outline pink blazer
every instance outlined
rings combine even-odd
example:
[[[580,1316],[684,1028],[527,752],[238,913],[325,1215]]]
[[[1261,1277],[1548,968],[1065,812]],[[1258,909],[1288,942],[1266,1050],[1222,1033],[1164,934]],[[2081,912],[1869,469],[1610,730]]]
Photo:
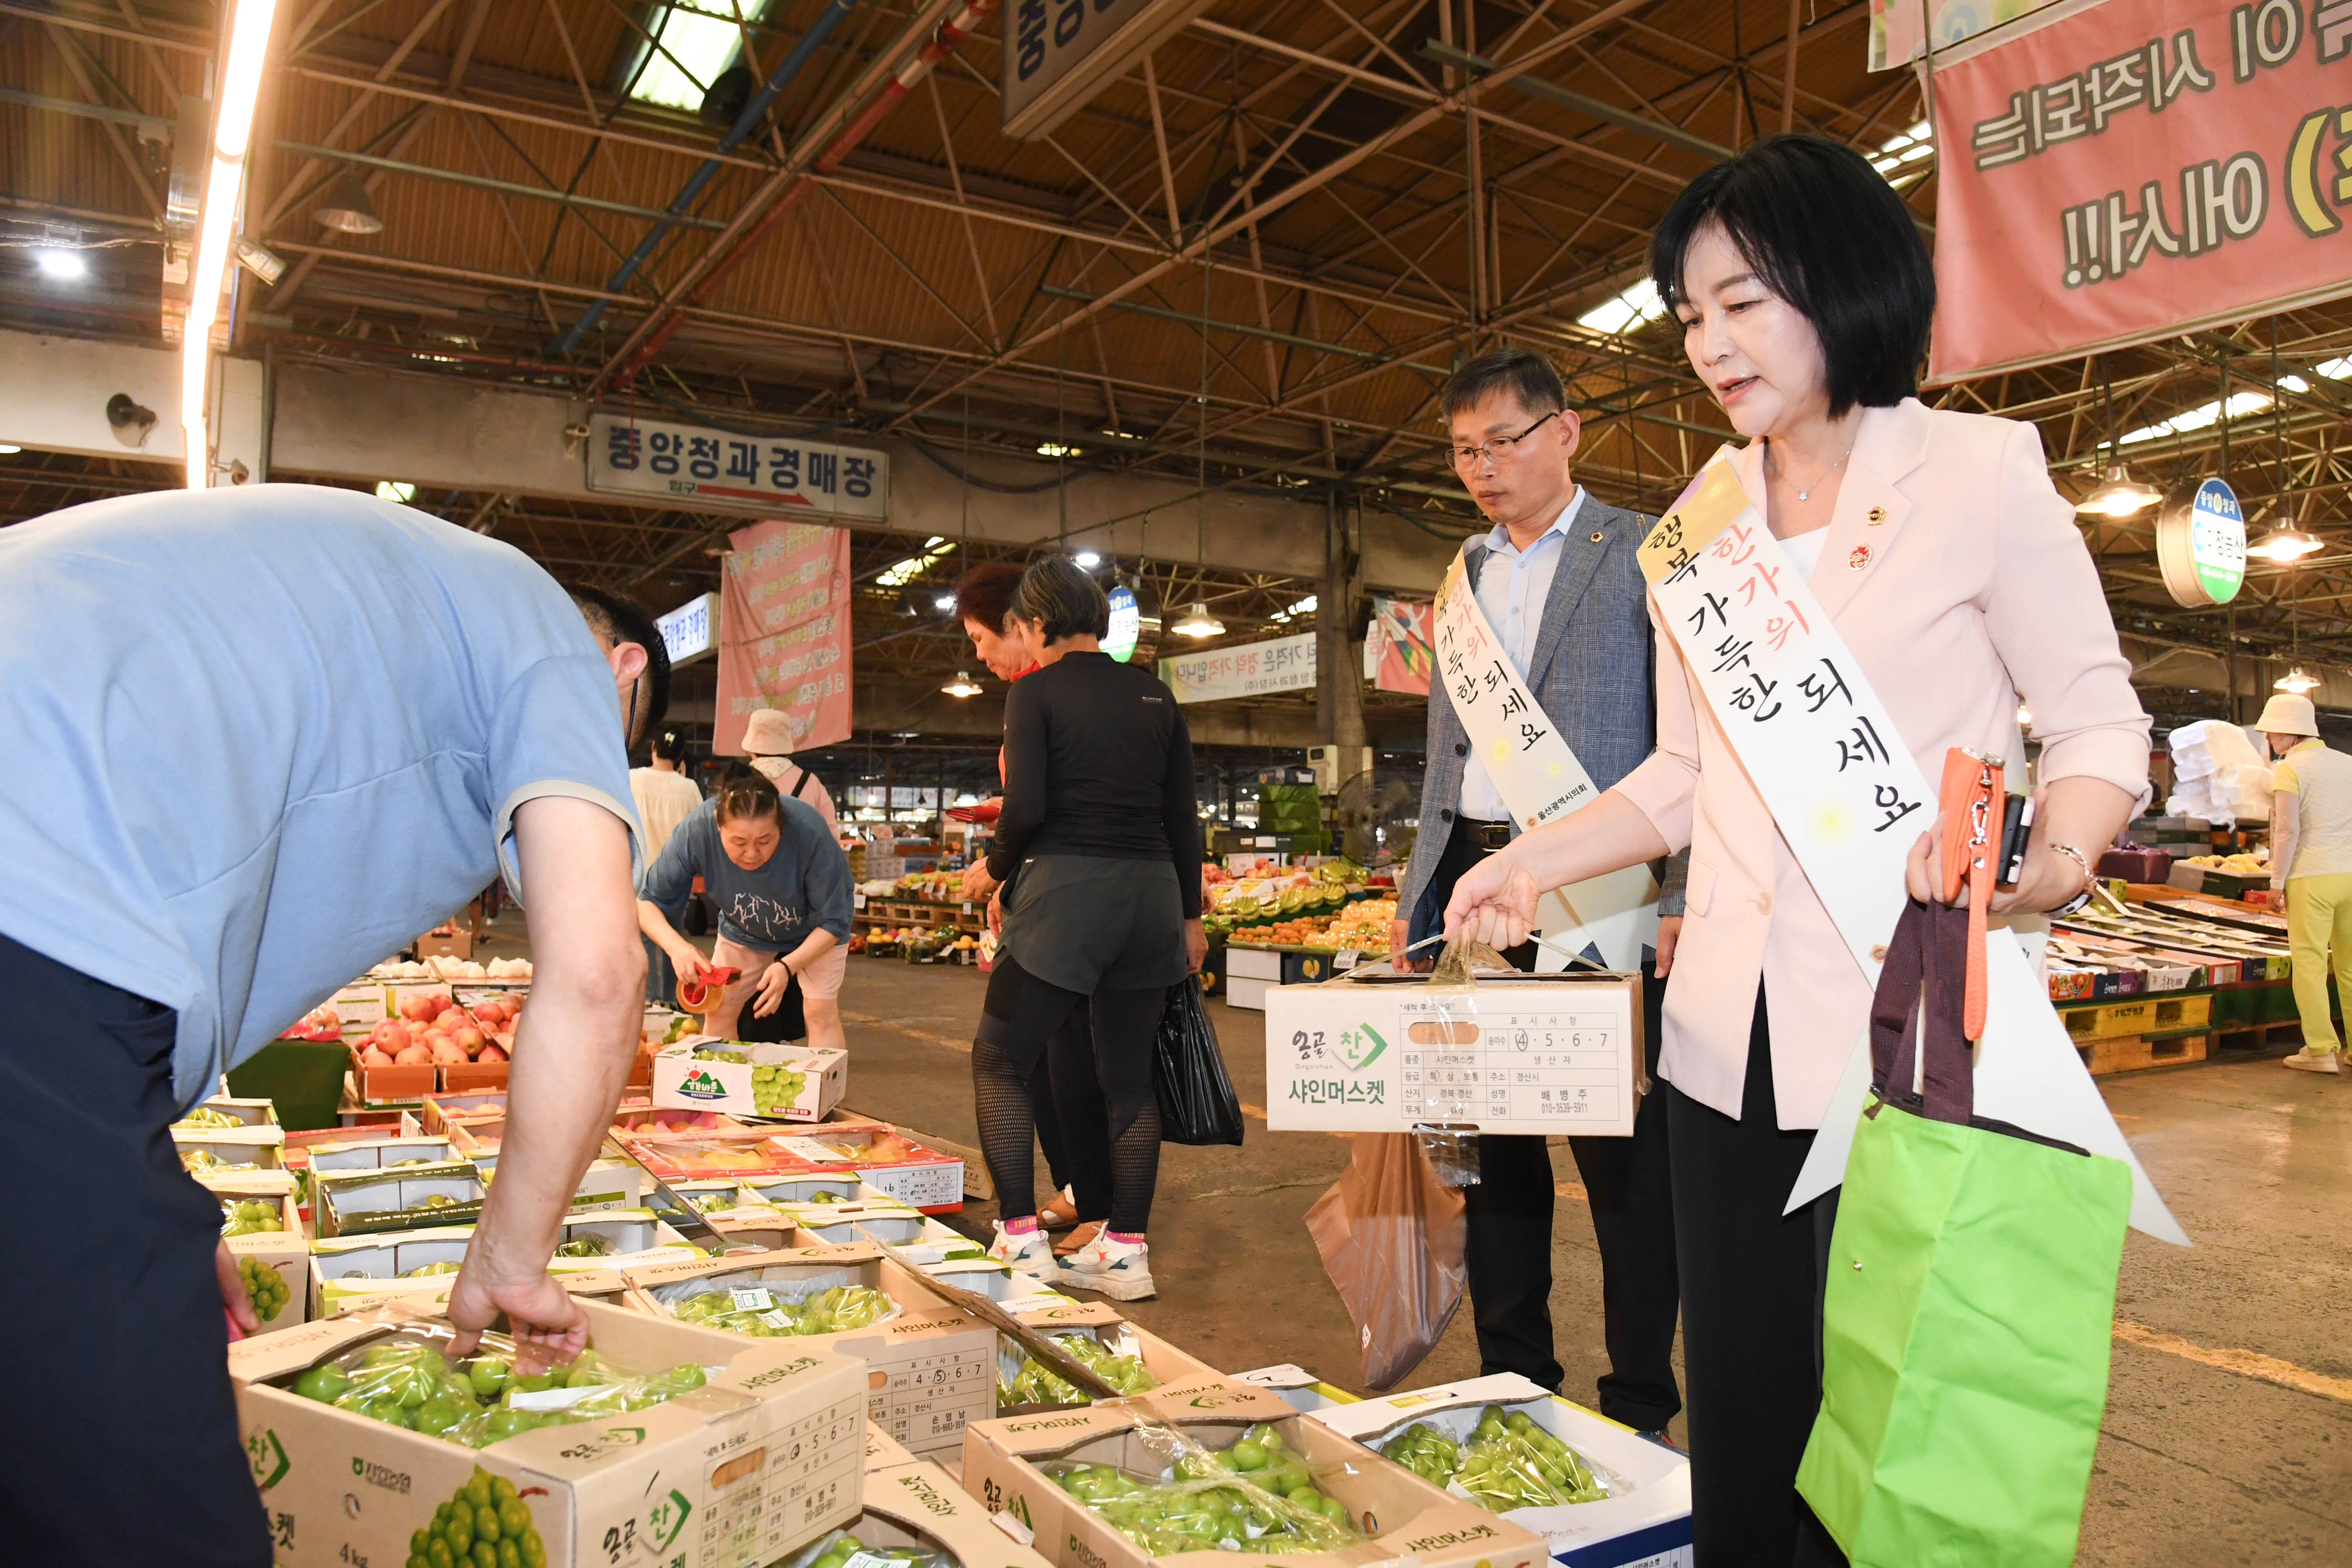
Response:
[[[2048,475],[2037,429],[2025,423],[1929,408],[1912,399],[1865,411],[1811,585],[1931,783],[1940,778],[1947,749],[1958,744],[2023,764],[2015,712],[2021,693],[2042,742],[2038,782],[2088,774],[2137,795],[2147,784],[2150,722],[2133,690],[2090,554]],[[1685,921],[1665,998],[1661,1073],[1683,1093],[1738,1118],[1758,982],[1764,983],[1780,1127],[1815,1129],[1866,1019],[1873,989],[1843,942],[1685,668],[1653,596],[1649,606],[1658,647],[1657,752],[1615,787],[1648,816],[1670,847],[1691,847]],[[1765,503],[1760,447],[1753,444],[1727,458],[1760,516]]]

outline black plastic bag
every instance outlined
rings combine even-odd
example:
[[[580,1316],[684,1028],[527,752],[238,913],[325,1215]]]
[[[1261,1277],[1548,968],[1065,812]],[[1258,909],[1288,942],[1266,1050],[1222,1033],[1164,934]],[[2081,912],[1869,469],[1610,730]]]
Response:
[[[784,1043],[803,1040],[807,1034],[801,979],[796,974],[793,976],[776,1011],[765,1017],[755,1016],[756,995],[746,1000],[739,1016],[736,1038],[748,1043]],[[748,978],[750,983],[757,983],[757,973]]]
[[[1244,1129],[1238,1100],[1224,1068],[1212,1024],[1205,1012],[1197,977],[1189,976],[1169,989],[1156,1038],[1154,1073],[1163,1142],[1189,1145],[1243,1144]]]

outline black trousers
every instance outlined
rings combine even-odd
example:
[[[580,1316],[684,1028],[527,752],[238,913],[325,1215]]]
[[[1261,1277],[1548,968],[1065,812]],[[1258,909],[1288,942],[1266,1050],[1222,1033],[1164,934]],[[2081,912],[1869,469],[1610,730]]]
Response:
[[[11,1361],[0,1417],[16,1435],[0,1470],[0,1557],[12,1563],[268,1568],[273,1552],[264,1509],[244,1453],[226,1357],[226,1319],[214,1261],[222,1220],[216,1200],[183,1171],[167,1130],[176,1110],[171,1083],[175,1014],[64,966],[0,935],[0,1103],[11,1107],[10,1165],[28,1180],[42,1173],[73,1172],[92,1223],[52,1227],[25,1257],[19,1279],[0,1294],[0,1336],[23,1352]]]
[[[1844,1559],[1794,1489],[1795,1476],[1820,1401],[1821,1311],[1837,1194],[1832,1193],[1788,1216],[1781,1212],[1814,1138],[1811,1131],[1781,1131],[1777,1125],[1768,1026],[1760,986],[1752,1025],[1740,1116],[1736,1120],[1664,1085],[1681,1280],[1696,1559],[1706,1568],[1785,1568],[1843,1563]]]
[[[1587,1191],[1602,1264],[1604,1332],[1612,1370],[1598,1381],[1601,1414],[1643,1432],[1660,1429],[1682,1408],[1672,1363],[1678,1295],[1674,1211],[1667,1157],[1668,1125],[1663,1099],[1654,1091],[1639,1109],[1633,1138],[1570,1138],[1570,1142]],[[1555,1185],[1544,1138],[1531,1135],[1482,1137],[1479,1141],[1480,1183],[1465,1190],[1468,1287],[1484,1373],[1515,1372],[1556,1391],[1565,1376],[1556,1355],[1549,1310]],[[1461,875],[1485,853],[1458,822],[1432,882],[1441,906]],[[1652,972],[1643,978],[1648,1065],[1654,1079],[1664,985]],[[1531,941],[1505,954],[1519,968],[1532,971],[1537,949]]]

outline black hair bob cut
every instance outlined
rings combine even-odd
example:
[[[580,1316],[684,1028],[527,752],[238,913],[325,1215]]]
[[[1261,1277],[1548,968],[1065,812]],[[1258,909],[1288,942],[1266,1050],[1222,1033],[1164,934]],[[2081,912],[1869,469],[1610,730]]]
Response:
[[[1907,207],[1863,154],[1843,143],[1811,135],[1776,135],[1706,171],[1687,185],[1662,220],[1650,244],[1650,268],[1654,287],[1670,310],[1681,304],[1685,259],[1700,229],[1718,223],[1763,282],[1811,322],[1822,345],[1831,416],[1841,416],[1854,406],[1890,406],[1913,395],[1933,319],[1936,293],[1932,264]]]
[[[1075,635],[1089,635],[1098,638],[1108,634],[1109,612],[1107,595],[1098,583],[1066,556],[1055,553],[1040,556],[1027,567],[1013,595],[1010,614],[1040,626],[1043,640],[1049,644]]]

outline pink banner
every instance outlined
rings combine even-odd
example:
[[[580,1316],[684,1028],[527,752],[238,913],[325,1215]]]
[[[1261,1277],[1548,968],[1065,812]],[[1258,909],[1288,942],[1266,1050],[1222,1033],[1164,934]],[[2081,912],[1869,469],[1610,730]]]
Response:
[[[2352,0],[2105,0],[2052,20],[1936,70],[1937,313],[1929,373],[1937,382],[2050,362],[2352,293]]]
[[[714,754],[740,754],[750,713],[773,707],[788,712],[796,748],[822,746],[845,739],[851,733],[852,694],[849,537],[846,530],[796,521],[769,521],[730,533],[722,584]]]

